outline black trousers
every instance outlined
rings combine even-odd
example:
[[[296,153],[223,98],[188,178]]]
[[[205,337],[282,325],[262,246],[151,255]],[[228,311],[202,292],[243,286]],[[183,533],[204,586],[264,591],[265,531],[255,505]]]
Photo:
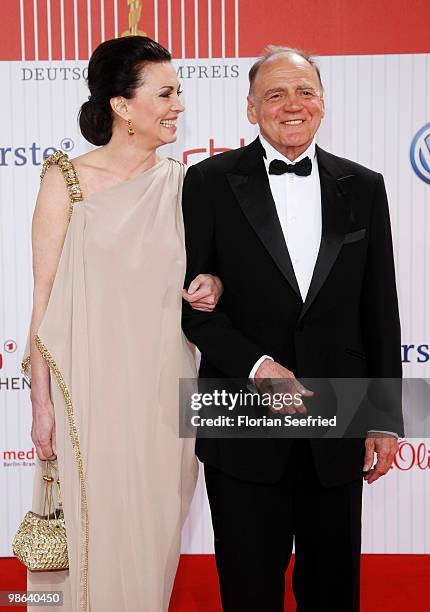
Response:
[[[297,604],[297,612],[359,612],[362,479],[332,488],[323,487],[317,477],[309,443],[305,440],[297,440],[294,445],[288,469],[281,481],[274,484],[251,483],[236,479],[206,464],[205,475],[215,537],[215,549],[222,603],[224,612],[283,612],[285,575],[295,541],[295,564],[293,572],[293,589]]]

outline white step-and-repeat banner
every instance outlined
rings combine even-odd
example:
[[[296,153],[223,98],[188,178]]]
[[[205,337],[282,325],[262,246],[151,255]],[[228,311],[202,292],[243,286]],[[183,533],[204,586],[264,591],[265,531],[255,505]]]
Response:
[[[374,49],[359,47],[358,35],[351,26],[349,37],[340,28],[330,31],[331,48],[323,38],[325,21],[335,17],[323,13],[324,0],[315,1],[322,30],[312,43],[308,29],[301,37],[280,36],[278,18],[287,14],[288,2],[274,1],[270,16],[243,0],[158,0],[134,4],[125,0],[12,0],[8,5],[4,38],[0,44],[0,124],[0,556],[11,556],[11,541],[22,516],[30,508],[35,451],[30,438],[31,412],[28,387],[19,370],[30,316],[32,286],[30,228],[43,157],[60,147],[73,157],[90,149],[77,129],[77,110],[88,94],[85,84],[88,51],[104,39],[119,35],[134,23],[174,51],[176,69],[183,85],[186,113],[182,116],[177,143],[161,152],[191,164],[222,151],[249,143],[255,136],[255,129],[246,120],[247,72],[266,42],[312,46],[324,54],[319,59],[326,95],[327,113],[317,139],[322,147],[384,173],[391,212],[401,312],[404,376],[430,378],[430,78],[430,56],[418,47],[409,47],[405,37],[392,35],[384,45],[391,53],[383,54],[377,23],[372,21]],[[391,473],[364,491],[363,553],[430,553],[430,530],[425,527],[430,508],[430,439],[404,439]],[[204,486],[200,480],[183,538],[183,552],[202,553],[213,551],[211,524]],[[271,36],[270,19],[276,22]]]

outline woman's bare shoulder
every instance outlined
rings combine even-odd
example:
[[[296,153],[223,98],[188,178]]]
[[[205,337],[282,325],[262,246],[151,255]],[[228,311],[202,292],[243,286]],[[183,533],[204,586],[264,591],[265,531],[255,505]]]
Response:
[[[99,150],[96,149],[85,153],[70,160],[71,161],[77,173],[85,173],[85,175],[90,175],[94,173],[98,173],[103,172],[103,162],[102,162]]]
[[[106,163],[106,159],[100,149],[96,149],[71,159],[83,191],[87,196],[103,189],[112,179],[112,174]]]

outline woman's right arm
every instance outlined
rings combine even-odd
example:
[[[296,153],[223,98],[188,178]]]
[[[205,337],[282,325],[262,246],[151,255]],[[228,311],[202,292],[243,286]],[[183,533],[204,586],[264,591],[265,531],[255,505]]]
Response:
[[[59,169],[53,166],[46,173],[41,184],[33,217],[32,230],[33,272],[34,281],[32,317],[30,327],[30,340],[31,378],[32,426],[31,437],[36,449],[39,459],[44,460],[56,456],[55,421],[54,410],[50,395],[50,384],[49,369],[35,343],[35,338],[47,307],[48,302],[59,261],[68,225],[68,199],[64,179]]]

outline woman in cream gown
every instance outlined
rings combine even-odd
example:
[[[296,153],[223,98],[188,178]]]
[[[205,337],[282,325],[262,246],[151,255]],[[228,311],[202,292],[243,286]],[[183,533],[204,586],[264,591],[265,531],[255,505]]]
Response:
[[[62,612],[166,612],[179,557],[181,530],[197,480],[193,441],[178,438],[178,379],[195,377],[194,356],[180,329],[182,283],[185,271],[185,250],[180,200],[185,168],[178,160],[156,157],[156,147],[175,140],[175,120],[183,109],[178,97],[178,82],[167,51],[146,37],[130,37],[102,43],[90,60],[88,82],[92,97],[81,109],[80,130],[91,143],[106,145],[70,162],[65,154],[59,151],[45,161],[33,225],[35,296],[29,347],[31,357],[25,360],[24,367],[32,370],[33,438],[39,458],[57,457],[67,535],[69,570],[46,572],[28,572],[28,590],[56,590],[64,593]],[[33,510],[41,513],[44,461],[37,461]],[[60,249],[61,235],[52,219],[70,217]],[[202,288],[197,299],[185,295],[196,307],[207,308]],[[40,400],[49,369],[50,375],[50,400]],[[49,285],[49,269],[56,273],[48,297],[39,297]],[[218,281],[203,277],[217,300]],[[53,210],[52,198],[65,207],[62,213]],[[50,422],[49,403],[53,403],[53,416]]]

